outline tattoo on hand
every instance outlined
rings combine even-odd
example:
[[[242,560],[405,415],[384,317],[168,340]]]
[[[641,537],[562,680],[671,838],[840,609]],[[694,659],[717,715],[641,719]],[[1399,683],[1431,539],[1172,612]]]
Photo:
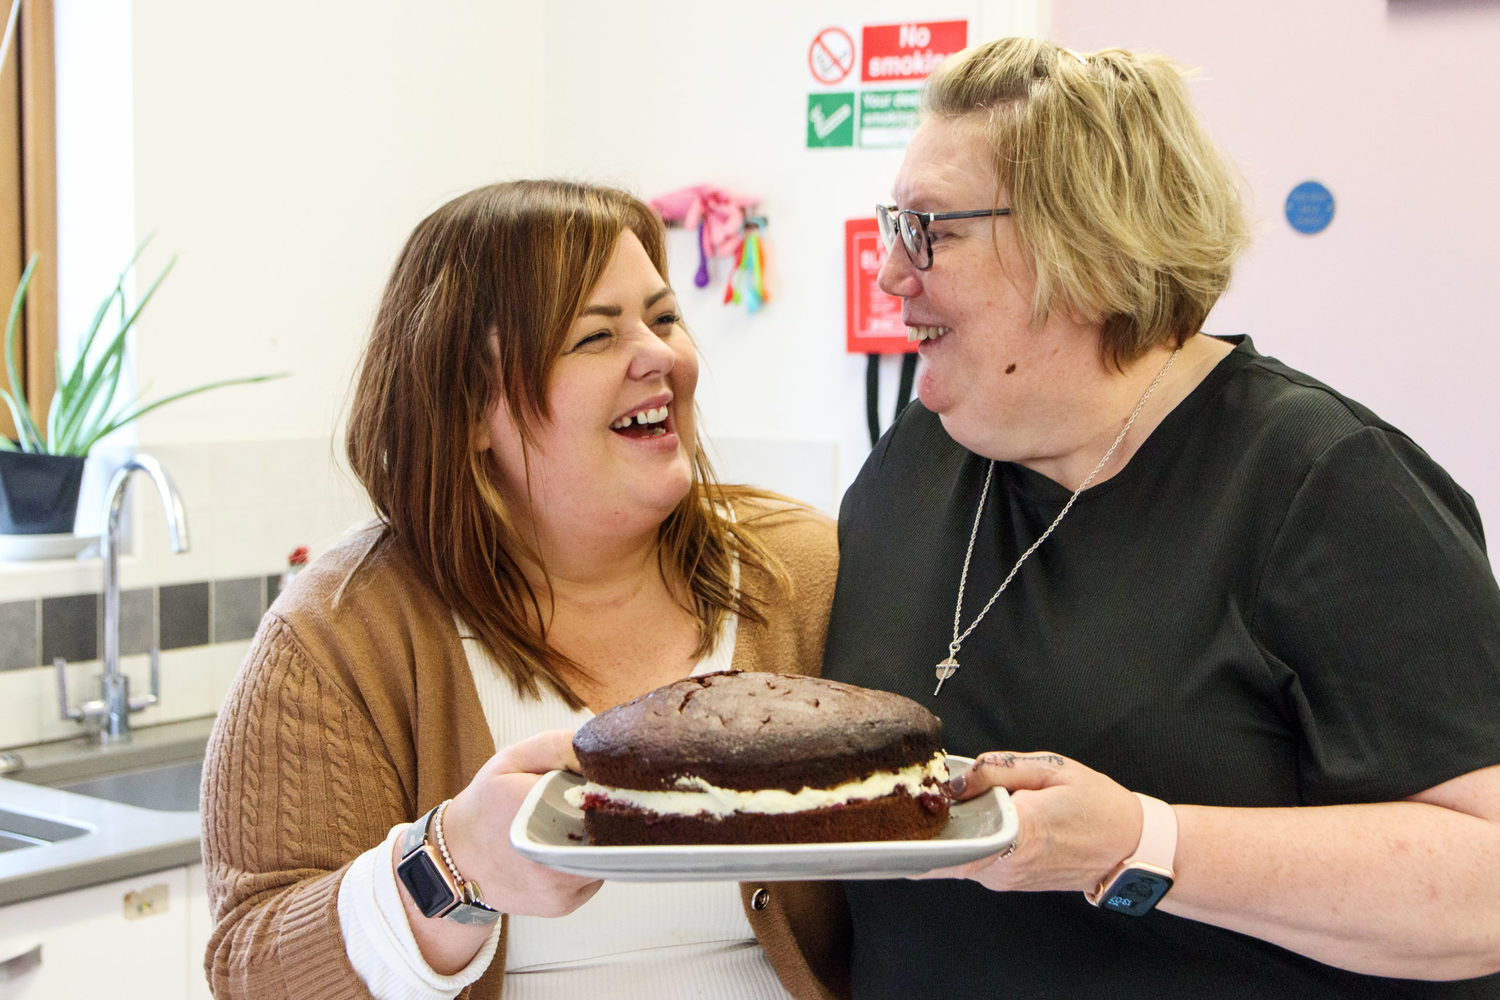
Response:
[[[1024,755],[1007,752],[987,752],[980,755],[976,761],[976,766],[991,765],[1008,768],[1015,768],[1019,762],[1032,762],[1063,766],[1065,759],[1060,755],[1048,753]]]

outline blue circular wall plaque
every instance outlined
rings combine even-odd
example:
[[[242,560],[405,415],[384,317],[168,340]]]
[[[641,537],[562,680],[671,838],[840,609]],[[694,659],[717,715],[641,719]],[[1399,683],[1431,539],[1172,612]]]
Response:
[[[1292,189],[1285,202],[1285,215],[1292,228],[1303,234],[1315,234],[1321,232],[1331,223],[1335,209],[1335,203],[1332,193],[1321,183],[1314,181],[1305,181]]]

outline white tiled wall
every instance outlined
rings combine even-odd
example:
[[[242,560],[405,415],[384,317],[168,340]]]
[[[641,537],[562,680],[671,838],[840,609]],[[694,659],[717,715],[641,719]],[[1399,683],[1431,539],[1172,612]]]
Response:
[[[174,480],[185,508],[191,548],[184,554],[171,553],[162,507],[148,478],[139,474],[131,480],[128,523],[133,535],[120,560],[121,590],[182,582],[271,575],[284,568],[287,555],[297,546],[307,545],[314,557],[329,547],[347,528],[371,516],[362,492],[335,457],[329,440],[301,440],[143,446],[138,450],[156,457]],[[241,641],[162,652],[161,704],[134,716],[133,723],[143,726],[215,713],[250,643]],[[74,736],[79,724],[61,719],[52,668],[0,672],[0,748]],[[102,591],[102,561],[95,553],[74,560],[0,563],[0,602]],[[97,696],[98,662],[69,664],[69,695],[74,704]],[[149,657],[122,657],[122,668],[130,676],[132,694],[149,691]]]

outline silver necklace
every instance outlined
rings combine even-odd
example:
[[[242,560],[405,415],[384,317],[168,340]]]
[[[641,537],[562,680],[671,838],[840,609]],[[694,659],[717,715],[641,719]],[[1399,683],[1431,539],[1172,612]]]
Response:
[[[995,466],[994,459],[989,463],[969,539],[959,585],[953,625],[953,638],[948,647],[948,656],[934,667],[938,683],[934,691],[934,697],[938,695],[944,682],[956,673],[960,666],[956,658],[962,644],[979,624],[1028,558],[1055,530],[1078,498],[1108,462],[1122,442],[1152,393],[1171,367],[1181,348],[1173,351],[1162,368],[1144,391],[1125,424],[1097,464],[1075,491],[1049,526],[1018,559],[997,589],[967,628],[960,633],[965,588],[978,528],[981,521]]]

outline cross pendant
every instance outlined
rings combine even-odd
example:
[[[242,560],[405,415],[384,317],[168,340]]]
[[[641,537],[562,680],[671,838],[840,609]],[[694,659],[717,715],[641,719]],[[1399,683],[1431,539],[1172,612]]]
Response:
[[[951,654],[935,666],[935,675],[939,681],[934,691],[934,696],[938,695],[944,682],[956,673],[959,668],[959,664]]]

